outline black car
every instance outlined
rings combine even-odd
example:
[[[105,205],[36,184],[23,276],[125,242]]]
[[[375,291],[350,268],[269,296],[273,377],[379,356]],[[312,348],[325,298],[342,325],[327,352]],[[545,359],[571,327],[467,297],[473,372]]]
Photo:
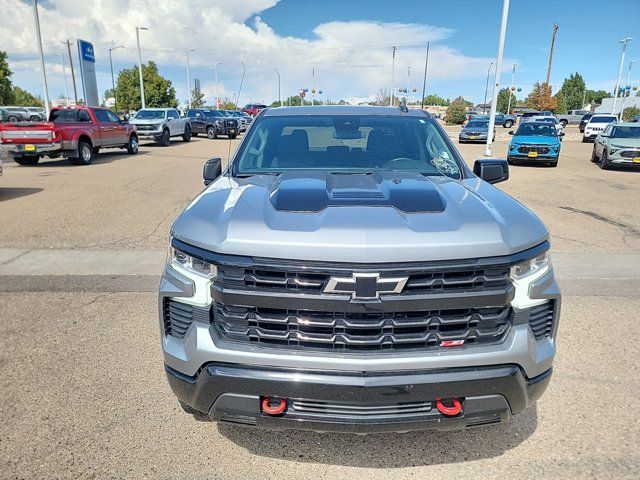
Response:
[[[227,136],[231,139],[236,138],[239,133],[239,129],[238,120],[231,118],[221,110],[203,109],[189,109],[186,114],[191,126],[191,131],[193,136],[200,134],[206,134],[208,138],[214,139],[221,135]]]
[[[593,115],[593,113],[588,113],[583,116],[579,124],[579,131],[582,133],[584,133],[585,126]]]

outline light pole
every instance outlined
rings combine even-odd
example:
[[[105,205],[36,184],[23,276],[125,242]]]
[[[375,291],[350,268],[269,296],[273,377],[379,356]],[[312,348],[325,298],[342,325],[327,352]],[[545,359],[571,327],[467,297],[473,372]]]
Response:
[[[124,46],[115,46],[117,47],[109,48],[109,53],[110,67],[112,83],[112,87],[114,98],[114,107],[117,113],[117,98],[115,84],[113,67],[112,58],[112,51],[113,51],[120,48],[124,48]]]
[[[487,73],[486,83],[484,100],[483,105],[483,114],[487,113],[486,112],[486,105],[488,92],[489,78],[492,66],[493,66],[493,62],[491,62]]]
[[[620,117],[620,121],[623,121],[623,115],[625,107],[625,102],[627,93],[626,88],[630,83],[631,73],[633,63],[635,63],[635,60],[630,60],[629,64],[627,77],[626,82],[625,90],[623,93],[621,108]]]
[[[615,110],[616,106],[619,87],[621,76],[625,55],[628,42],[633,39],[631,37],[627,37],[619,41],[623,46],[619,67],[614,93],[614,97],[612,110],[611,114],[615,115]]]
[[[312,106],[316,105],[315,104],[315,68],[312,68]]]
[[[143,75],[141,54],[140,41],[139,30],[149,30],[145,27],[140,27],[136,26],[136,36],[139,61],[138,66],[139,72],[139,76],[141,99],[141,104],[142,108],[146,108],[146,105],[144,91]]]
[[[186,53],[187,55],[187,59],[186,57],[187,63],[186,62],[187,70],[187,84],[188,104],[188,108],[191,109],[191,92],[190,85],[191,87],[190,72],[190,52],[195,52],[195,50],[191,49],[187,49]]]
[[[430,42],[427,42],[427,47],[426,51],[425,64],[423,81],[422,96],[421,104],[421,108],[424,109],[424,103],[426,88],[427,73],[429,56]]]
[[[69,95],[68,84],[66,74],[66,68],[64,59],[64,55],[61,53],[59,53],[60,59],[61,59],[65,89],[66,106],[70,106]]]
[[[488,157],[491,156],[491,146],[493,139],[493,133],[495,125],[495,118],[496,112],[498,91],[500,82],[500,75],[505,41],[509,7],[509,0],[503,0],[503,5],[501,25],[500,36],[498,50],[498,55],[496,63],[494,87],[490,113],[486,146],[484,155]]]
[[[219,87],[218,66],[221,62],[216,61],[214,65],[215,69],[215,73],[216,93],[216,100],[215,109],[219,109],[219,99],[220,101],[219,92]]]
[[[38,45],[41,63],[41,69],[43,85],[46,117],[48,120],[50,111],[48,88],[45,69],[45,66],[40,27],[38,11],[38,5],[37,0],[33,0],[33,4],[34,18]]]
[[[394,90],[394,86],[395,64],[395,58],[396,54],[397,46],[393,46],[392,49],[392,68],[391,83],[390,102],[389,106],[393,106]]]
[[[242,61],[241,63],[243,70],[243,71],[239,88],[236,98],[235,107],[236,111],[238,107],[238,105],[239,99],[241,91],[243,85],[243,81],[245,76],[246,70],[245,64]]]
[[[517,64],[515,62],[513,65],[512,72],[512,76],[511,85],[509,91],[508,102],[508,106],[506,114],[510,114],[511,101],[514,89],[515,72]]]
[[[281,78],[277,68],[274,67],[274,70],[277,76],[278,80],[278,99],[281,107],[283,106],[281,96]]]

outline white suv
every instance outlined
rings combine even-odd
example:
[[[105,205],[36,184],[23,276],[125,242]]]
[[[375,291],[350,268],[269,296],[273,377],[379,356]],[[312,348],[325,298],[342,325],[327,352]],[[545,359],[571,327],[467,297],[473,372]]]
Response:
[[[617,121],[617,116],[610,114],[594,114],[589,120],[584,129],[583,137],[582,142],[585,143],[589,142],[594,141],[597,136],[604,131],[604,130],[609,124]]]

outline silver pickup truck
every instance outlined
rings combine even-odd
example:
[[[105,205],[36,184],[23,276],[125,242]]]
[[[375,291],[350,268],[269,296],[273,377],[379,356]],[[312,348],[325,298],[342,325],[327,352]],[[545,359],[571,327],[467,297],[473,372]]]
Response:
[[[556,116],[564,128],[568,124],[579,124],[582,119],[586,114],[591,113],[587,110],[570,110],[565,114],[557,114]]]
[[[136,127],[137,132],[139,139],[152,139],[163,146],[170,146],[171,138],[177,136],[181,137],[183,141],[188,142],[191,138],[191,128],[188,119],[182,118],[177,110],[173,108],[146,108],[138,111],[128,122]]]
[[[186,411],[203,418],[266,428],[354,432],[456,429],[498,423],[534,404],[550,382],[560,310],[560,294],[549,259],[549,232],[532,212],[492,184],[508,179],[507,160],[479,159],[471,171],[438,122],[422,110],[387,107],[314,106],[265,109],[258,114],[224,173],[219,158],[209,160],[204,167],[205,190],[179,216],[171,228],[170,249],[159,289],[159,326],[165,369],[171,388]]]

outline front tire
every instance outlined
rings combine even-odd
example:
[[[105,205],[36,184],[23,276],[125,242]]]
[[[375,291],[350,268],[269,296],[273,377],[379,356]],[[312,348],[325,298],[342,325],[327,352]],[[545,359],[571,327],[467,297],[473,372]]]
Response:
[[[14,115],[12,115],[8,117],[7,121],[11,123],[13,123],[18,122],[18,118]]]
[[[182,138],[184,142],[189,142],[191,138],[191,130],[189,126],[187,125],[186,124],[185,129]]]
[[[599,159],[596,152],[596,147],[595,144],[592,151],[591,162],[595,163],[599,162]]]
[[[508,120],[504,123],[503,127],[506,128],[511,128],[513,126],[514,122],[510,120]]]
[[[603,152],[602,156],[600,159],[600,168],[603,170],[607,170],[611,169],[611,164],[608,159],[607,151],[606,148]]]
[[[40,117],[36,116],[31,116],[29,120],[32,122],[36,122],[40,121]]]
[[[560,120],[560,126],[561,124],[564,129],[567,125],[569,123],[565,120]]]
[[[139,143],[138,139],[136,135],[131,135],[129,139],[129,141],[126,147],[127,151],[127,153],[131,155],[136,154],[138,153],[139,147]]]
[[[206,130],[207,137],[210,139],[217,139],[217,135],[214,127],[213,126],[209,126]]]
[[[37,165],[41,157],[37,156],[15,156],[14,155],[13,160],[20,165],[27,166],[33,166]]]
[[[93,160],[94,151],[92,147],[89,142],[83,141],[78,142],[78,158],[73,160],[75,164],[82,165],[90,165]]]
[[[162,134],[160,138],[159,142],[161,146],[166,147],[170,145],[171,141],[170,137],[170,133],[168,129],[164,129]]]

